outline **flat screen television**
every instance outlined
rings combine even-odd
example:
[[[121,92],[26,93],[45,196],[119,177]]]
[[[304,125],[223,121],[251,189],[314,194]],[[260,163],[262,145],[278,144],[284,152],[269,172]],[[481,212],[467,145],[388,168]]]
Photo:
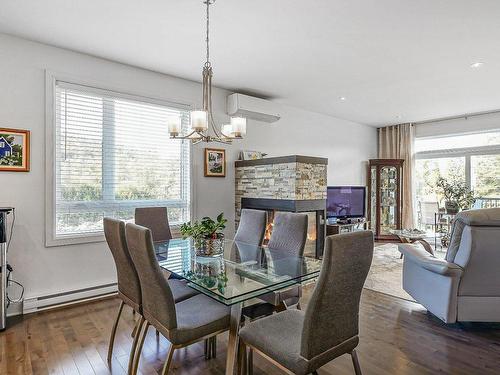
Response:
[[[327,218],[358,218],[365,217],[366,188],[363,186],[329,186],[327,189]]]

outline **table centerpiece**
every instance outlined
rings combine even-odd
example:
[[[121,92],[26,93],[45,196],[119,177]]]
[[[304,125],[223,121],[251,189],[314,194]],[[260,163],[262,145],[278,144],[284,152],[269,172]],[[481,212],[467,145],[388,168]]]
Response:
[[[223,213],[220,213],[215,220],[209,217],[203,217],[200,222],[196,221],[182,224],[180,228],[180,232],[184,239],[190,237],[193,239],[193,243],[196,255],[201,256],[213,256],[222,254],[224,250],[224,235],[222,231],[225,229],[227,221],[224,217]]]

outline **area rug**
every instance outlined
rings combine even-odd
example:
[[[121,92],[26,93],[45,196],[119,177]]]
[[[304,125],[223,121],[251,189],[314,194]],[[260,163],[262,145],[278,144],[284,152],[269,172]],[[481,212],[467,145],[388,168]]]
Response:
[[[407,300],[414,301],[414,299],[402,289],[402,277],[403,259],[400,259],[400,254],[398,250],[398,244],[389,243],[376,246],[374,249],[373,261],[366,281],[364,286],[365,288]]]

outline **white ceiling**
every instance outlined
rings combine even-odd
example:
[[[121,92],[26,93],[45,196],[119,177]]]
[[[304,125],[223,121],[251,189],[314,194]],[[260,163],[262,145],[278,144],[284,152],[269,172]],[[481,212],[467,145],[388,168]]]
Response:
[[[212,58],[215,85],[236,91],[252,93],[306,109],[376,126],[409,121],[415,121],[496,109],[500,108],[500,0],[488,0],[217,0],[211,11]],[[201,0],[50,0],[0,0],[0,31],[38,41],[181,77],[199,81],[204,60],[204,8]],[[483,60],[485,64],[481,69],[470,69],[470,63]]]

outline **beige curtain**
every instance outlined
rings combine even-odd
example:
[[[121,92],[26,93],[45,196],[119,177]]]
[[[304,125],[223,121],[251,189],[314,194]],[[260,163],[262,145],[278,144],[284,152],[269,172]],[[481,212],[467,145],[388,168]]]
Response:
[[[398,125],[385,127],[378,129],[378,158],[404,159],[403,169],[402,193],[402,228],[414,228],[413,187],[414,155],[414,124],[402,124]]]

